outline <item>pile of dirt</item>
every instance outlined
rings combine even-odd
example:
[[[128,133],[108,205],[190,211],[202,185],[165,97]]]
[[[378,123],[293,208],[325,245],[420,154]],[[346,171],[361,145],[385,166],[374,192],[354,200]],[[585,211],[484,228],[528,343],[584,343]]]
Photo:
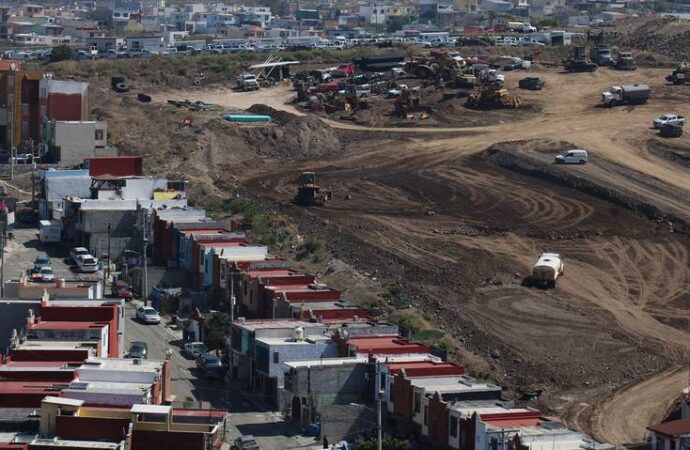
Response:
[[[690,48],[687,44],[690,40],[690,22],[670,16],[646,16],[625,20],[618,24],[612,38],[614,44],[623,47],[650,51],[672,57],[678,60],[685,60],[690,59]]]
[[[287,113],[281,113],[276,125],[270,126],[250,126],[231,124],[221,120],[213,121],[207,124],[207,129],[213,132],[222,134],[232,141],[231,146],[254,154],[259,157],[266,157],[286,161],[300,161],[331,156],[340,153],[344,145],[335,133],[317,117],[311,116],[298,117],[293,115],[288,121],[283,120],[291,115]],[[263,108],[256,108],[250,112],[256,112]]]
[[[271,116],[273,122],[280,125],[284,125],[296,118],[298,116],[285,111],[281,111],[266,105],[260,104],[255,104],[250,107],[246,110],[249,112],[260,115],[267,115]]]

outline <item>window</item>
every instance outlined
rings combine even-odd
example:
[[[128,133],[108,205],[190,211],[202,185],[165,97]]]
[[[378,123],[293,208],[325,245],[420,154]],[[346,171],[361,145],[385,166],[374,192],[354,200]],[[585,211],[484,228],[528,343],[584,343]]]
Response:
[[[421,393],[417,393],[414,393],[414,413],[416,414],[420,412],[421,408]]]
[[[95,130],[95,140],[100,141],[102,141],[104,138],[104,131],[100,129],[96,129],[98,130]]]
[[[450,420],[450,428],[449,432],[451,437],[457,437],[458,431],[458,421],[457,417],[451,415]]]
[[[386,376],[388,376],[384,373],[381,373],[380,376],[380,388],[381,390],[385,390],[386,386]]]
[[[424,409],[424,414],[423,421],[424,425],[428,425],[428,406],[425,406]]]
[[[277,364],[278,362],[279,364],[279,354],[278,352],[274,352],[273,355],[273,363]]]

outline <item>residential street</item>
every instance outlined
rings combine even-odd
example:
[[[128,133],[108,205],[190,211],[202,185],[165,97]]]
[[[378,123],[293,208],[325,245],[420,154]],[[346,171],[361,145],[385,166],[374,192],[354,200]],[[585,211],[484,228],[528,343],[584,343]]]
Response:
[[[172,350],[173,371],[172,375],[173,391],[177,401],[188,401],[207,402],[215,408],[229,411],[226,426],[226,440],[230,445],[239,435],[250,434],[255,436],[261,448],[267,450],[282,450],[318,444],[313,438],[300,436],[298,427],[283,422],[280,413],[264,410],[259,400],[230,387],[230,391],[225,393],[225,383],[220,380],[207,380],[196,369],[195,361],[184,356],[181,352],[183,344],[181,331],[169,327],[164,317],[161,325],[145,325],[136,320],[136,309],[143,304],[139,299],[127,303],[125,333],[125,352],[133,341],[147,342],[150,359],[164,359],[168,348]],[[21,228],[14,231],[14,239],[7,242],[4,265],[5,280],[19,277],[20,273],[30,269],[37,255],[42,252],[48,253],[56,277],[63,277],[69,280],[102,280],[103,273],[85,274],[73,271],[68,256],[69,250],[61,247],[53,246],[44,248],[37,238],[38,230],[33,228]],[[109,284],[103,288],[106,295],[110,293]]]

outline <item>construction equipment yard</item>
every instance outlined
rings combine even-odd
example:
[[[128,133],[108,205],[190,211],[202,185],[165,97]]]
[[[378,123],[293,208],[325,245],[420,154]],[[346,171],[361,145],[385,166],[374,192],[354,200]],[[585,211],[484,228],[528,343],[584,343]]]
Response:
[[[273,115],[273,123],[248,125],[221,122],[214,113],[193,115],[205,132],[170,131],[172,140],[196,148],[176,165],[159,156],[149,164],[168,164],[164,170],[209,178],[204,196],[239,187],[295,218],[301,230],[325,239],[330,254],[383,282],[402,285],[413,304],[468,351],[487,360],[498,380],[515,393],[540,393],[540,406],[602,440],[619,444],[641,440],[646,426],[659,422],[687,383],[690,352],[690,138],[687,134],[672,140],[660,138],[650,124],[664,113],[689,114],[690,88],[665,81],[670,69],[640,67],[635,71],[616,71],[605,67],[595,72],[565,73],[556,68],[534,67],[529,74],[547,82],[541,91],[518,90],[518,80],[526,73],[508,73],[505,84],[511,93],[519,92],[524,107],[517,109],[475,110],[464,107],[464,99],[443,100],[440,90],[429,102],[433,112],[427,120],[393,117],[391,100],[368,99],[372,106],[361,118],[309,112],[292,105],[295,93],[288,83],[244,93],[213,87],[155,93],[153,105],[110,102],[141,121],[126,136],[145,135],[146,115],[174,116],[167,99],[192,98],[232,109]],[[522,285],[538,255],[543,252],[561,253],[567,269],[555,289],[528,288]],[[612,85],[649,84],[653,95],[646,104],[604,109],[600,95]],[[291,204],[301,172],[316,172],[319,185],[331,193],[328,202],[307,208]],[[554,165],[554,155],[576,148],[589,151],[589,163],[582,165]]]

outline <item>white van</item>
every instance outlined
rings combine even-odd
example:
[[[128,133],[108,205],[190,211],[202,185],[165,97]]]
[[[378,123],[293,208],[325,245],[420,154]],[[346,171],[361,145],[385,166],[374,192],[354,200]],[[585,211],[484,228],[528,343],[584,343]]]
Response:
[[[555,163],[560,164],[584,164],[588,162],[588,155],[586,150],[574,149],[566,152],[555,157]]]

